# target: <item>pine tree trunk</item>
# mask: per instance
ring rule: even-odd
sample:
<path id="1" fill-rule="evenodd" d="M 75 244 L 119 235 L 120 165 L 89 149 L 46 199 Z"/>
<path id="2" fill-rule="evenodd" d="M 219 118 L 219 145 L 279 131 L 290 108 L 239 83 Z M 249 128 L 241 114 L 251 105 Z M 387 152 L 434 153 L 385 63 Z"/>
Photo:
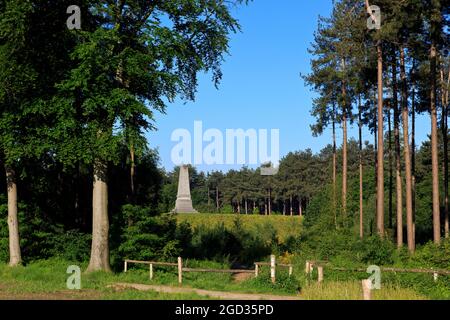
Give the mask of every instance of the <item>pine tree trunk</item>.
<path id="1" fill-rule="evenodd" d="M 283 216 L 286 216 L 286 203 L 284 199 L 283 202 Z"/>
<path id="2" fill-rule="evenodd" d="M 412 131 L 411 152 L 412 156 L 411 157 L 411 161 L 412 183 L 412 201 L 413 223 L 413 228 L 414 244 L 415 242 L 415 222 L 416 202 L 416 177 L 415 173 L 416 163 L 416 144 L 415 139 L 416 127 L 416 123 L 415 118 L 416 120 L 415 111 L 416 111 L 415 104 L 415 90 L 413 87 L 412 96 Z"/>
<path id="3" fill-rule="evenodd" d="M 443 145 L 443 173 L 444 195 L 443 193 L 444 201 L 444 230 L 445 238 L 449 238 L 449 191 L 448 184 L 449 180 L 448 165 L 448 112 L 449 98 L 450 76 L 450 67 L 448 72 L 448 79 L 446 84 L 445 80 L 444 69 L 441 69 L 441 79 L 442 87 L 441 91 L 442 109 L 442 122 L 441 129 L 442 127 Z"/>
<path id="4" fill-rule="evenodd" d="M 374 115 L 374 123 L 373 121 L 374 127 L 374 178 L 375 192 L 377 192 L 378 170 L 378 139 L 377 118 L 376 105 L 373 113 Z M 378 199 L 375 196 L 375 208 L 377 208 Z M 375 228 L 372 228 L 371 235 L 372 236 Z M 375 99 L 374 102 L 376 100 L 376 96 L 375 95 Z"/>
<path id="5" fill-rule="evenodd" d="M 210 189 L 208 185 L 207 190 L 207 199 L 208 209 L 210 206 Z"/>
<path id="6" fill-rule="evenodd" d="M 392 143 L 392 138 L 391 117 L 391 108 L 389 108 L 388 113 L 388 150 L 389 172 L 389 188 L 388 209 L 388 220 L 389 224 L 388 225 L 389 229 L 393 229 L 393 170 Z"/>
<path id="7" fill-rule="evenodd" d="M 364 235 L 364 224 L 363 220 L 364 216 L 363 203 L 363 173 L 362 150 L 362 122 L 361 99 L 359 95 L 358 115 L 359 127 L 359 189 L 359 211 L 360 215 L 359 220 L 360 220 L 359 227 L 360 238 L 363 239 Z"/>
<path id="8" fill-rule="evenodd" d="M 333 184 L 333 209 L 335 226 L 336 230 L 338 229 L 337 218 L 337 164 L 337 155 L 336 136 L 336 132 L 335 128 L 336 124 L 336 115 L 335 106 L 333 102 L 333 112 L 332 127 L 333 149 L 333 170 L 332 174 Z"/>
<path id="9" fill-rule="evenodd" d="M 432 181 L 433 225 L 433 233 L 434 243 L 439 244 L 441 239 L 440 228 L 440 212 L 439 189 L 439 171 L 438 148 L 438 134 L 437 123 L 436 92 L 437 91 L 436 84 L 436 66 L 437 52 L 435 40 L 433 38 L 430 52 L 431 80 L 430 100 L 431 100 L 430 106 L 431 120 L 431 142 L 432 164 Z"/>
<path id="10" fill-rule="evenodd" d="M 10 255 L 9 264 L 11 266 L 16 266 L 21 264 L 22 262 L 20 246 L 19 229 L 18 213 L 17 198 L 17 188 L 15 171 L 11 168 L 5 165 L 7 187 L 8 207 L 8 220 L 9 242 L 9 257 Z"/>
<path id="11" fill-rule="evenodd" d="M 303 216 L 302 207 L 302 201 L 300 196 L 299 198 L 299 204 L 298 202 L 299 210 L 299 216 L 301 217 Z"/>
<path id="12" fill-rule="evenodd" d="M 96 160 L 94 164 L 93 199 L 93 213 L 92 240 L 90 261 L 86 272 L 101 271 L 111 272 L 110 264 L 109 249 L 109 229 L 108 206 L 108 188 L 106 179 L 107 173 L 107 164 L 100 160 Z"/>
<path id="13" fill-rule="evenodd" d="M 384 153 L 383 114 L 383 63 L 382 48 L 380 40 L 377 45 L 378 76 L 378 148 L 377 157 L 378 161 L 377 184 L 377 230 L 380 237 L 384 238 L 384 169 Z"/>
<path id="14" fill-rule="evenodd" d="M 293 216 L 293 206 L 292 202 L 293 200 L 291 195 L 290 198 L 290 216 Z"/>
<path id="15" fill-rule="evenodd" d="M 272 214 L 272 210 L 271 199 L 272 198 L 271 195 L 271 188 L 269 188 L 268 199 L 268 214 L 270 215 Z"/>
<path id="16" fill-rule="evenodd" d="M 402 110 L 403 132 L 405 167 L 406 209 L 407 231 L 407 236 L 408 248 L 411 253 L 415 252 L 415 247 L 412 204 L 412 183 L 411 162 L 409 138 L 409 119 L 408 102 L 407 81 L 405 67 L 405 57 L 404 48 L 400 47 L 400 66 L 402 90 Z"/>
<path id="17" fill-rule="evenodd" d="M 245 214 L 248 215 L 248 203 L 247 199 L 243 200 L 245 201 Z"/>
<path id="18" fill-rule="evenodd" d="M 131 197 L 131 201 L 134 205 L 135 199 L 135 153 L 133 144 L 131 144 L 130 149 L 130 157 L 131 161 L 130 172 L 130 183 Z"/>
<path id="19" fill-rule="evenodd" d="M 219 190 L 217 185 L 216 188 L 216 211 L 219 212 Z"/>
<path id="20" fill-rule="evenodd" d="M 401 155 L 400 138 L 399 121 L 400 116 L 398 103 L 398 99 L 397 92 L 398 94 L 397 75 L 397 63 L 395 62 L 393 68 L 393 91 L 394 93 L 393 98 L 394 120 L 395 161 L 396 189 L 396 206 L 397 228 L 397 247 L 400 248 L 403 246 L 403 203 L 402 188 L 401 165 Z M 397 59 L 394 53 L 395 61 Z"/>
<path id="21" fill-rule="evenodd" d="M 342 106 L 343 112 L 342 120 L 343 134 L 343 166 L 342 189 L 342 203 L 344 223 L 345 225 L 347 206 L 347 168 L 348 170 L 347 163 L 347 106 L 347 101 L 346 97 L 347 93 L 345 80 L 342 84 L 343 108 Z M 343 71 L 345 72 L 345 59 L 342 60 Z"/>

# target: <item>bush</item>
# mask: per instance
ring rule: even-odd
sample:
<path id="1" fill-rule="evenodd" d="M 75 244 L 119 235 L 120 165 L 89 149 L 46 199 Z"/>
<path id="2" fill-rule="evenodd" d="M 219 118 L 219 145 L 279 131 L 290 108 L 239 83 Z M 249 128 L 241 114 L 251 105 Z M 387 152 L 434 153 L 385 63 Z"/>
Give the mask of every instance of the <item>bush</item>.
<path id="1" fill-rule="evenodd" d="M 52 224 L 43 218 L 45 215 L 37 209 L 22 202 L 18 202 L 18 209 L 19 231 L 22 258 L 25 263 L 35 260 L 46 259 L 56 256 L 75 261 L 84 261 L 88 259 L 90 248 L 90 235 L 82 233 L 76 230 L 65 231 L 61 225 Z M 9 258 L 9 238 L 7 220 L 7 210 L 6 197 L 0 194 L 0 261 L 7 262 Z"/>
<path id="2" fill-rule="evenodd" d="M 356 242 L 352 249 L 356 252 L 358 261 L 365 264 L 386 265 L 391 265 L 394 261 L 395 246 L 391 242 L 387 240 L 383 240 L 377 236 L 372 236 Z"/>
<path id="3" fill-rule="evenodd" d="M 52 248 L 50 251 L 50 255 L 55 257 L 59 257 L 65 260 L 73 261 L 82 262 L 88 261 L 90 256 L 91 234 L 87 234 L 80 232 L 77 230 L 71 230 L 66 232 L 62 232 L 52 236 L 51 240 L 52 244 Z"/>
<path id="4" fill-rule="evenodd" d="M 121 242 L 118 248 L 116 259 L 120 261 L 126 259 L 149 260 L 161 259 L 164 260 L 171 260 L 181 254 L 181 247 L 179 242 L 176 238 L 176 221 L 172 214 L 154 215 L 151 214 L 151 209 L 143 207 L 130 205 L 123 206 L 120 214 L 123 216 L 123 220 L 129 222 L 122 229 Z"/>
<path id="5" fill-rule="evenodd" d="M 221 213 L 226 214 L 233 214 L 234 212 L 234 210 L 232 206 L 228 204 L 229 205 L 224 205 L 220 210 Z"/>

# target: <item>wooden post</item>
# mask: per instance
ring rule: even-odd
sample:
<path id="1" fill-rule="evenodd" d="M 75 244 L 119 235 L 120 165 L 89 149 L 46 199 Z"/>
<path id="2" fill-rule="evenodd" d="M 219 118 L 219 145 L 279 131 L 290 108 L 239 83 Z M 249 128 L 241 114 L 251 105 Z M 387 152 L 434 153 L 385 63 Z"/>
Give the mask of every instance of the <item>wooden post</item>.
<path id="1" fill-rule="evenodd" d="M 275 272 L 276 274 L 276 269 L 275 271 L 276 265 L 275 267 L 276 263 L 275 255 L 271 255 L 271 261 L 270 259 L 271 267 L 271 279 L 272 283 L 275 283 L 276 279 Z"/>
<path id="2" fill-rule="evenodd" d="M 291 276 L 293 272 L 293 266 L 291 265 L 289 265 L 289 276 Z"/>
<path id="3" fill-rule="evenodd" d="M 363 300 L 371 300 L 371 290 L 372 284 L 371 280 L 362 280 L 363 298 Z"/>
<path id="4" fill-rule="evenodd" d="M 180 286 L 182 283 L 182 258 L 180 257 L 178 257 L 178 282 Z"/>
<path id="5" fill-rule="evenodd" d="M 259 266 L 256 262 L 255 264 L 255 278 L 257 278 L 259 274 Z"/>
<path id="6" fill-rule="evenodd" d="M 126 274 L 127 270 L 127 262 L 125 259 L 124 266 L 124 271 Z"/>
<path id="7" fill-rule="evenodd" d="M 310 273 L 310 267 L 311 269 L 310 265 L 310 262 L 308 261 L 306 261 L 305 269 L 305 273 L 308 274 Z"/>
<path id="8" fill-rule="evenodd" d="M 153 278 L 153 264 L 150 263 L 149 268 L 150 276 L 150 280 L 154 279 Z"/>
<path id="9" fill-rule="evenodd" d="M 323 266 L 319 266 L 317 267 L 318 273 L 318 281 L 319 283 L 323 282 L 323 277 L 324 279 L 323 272 Z"/>

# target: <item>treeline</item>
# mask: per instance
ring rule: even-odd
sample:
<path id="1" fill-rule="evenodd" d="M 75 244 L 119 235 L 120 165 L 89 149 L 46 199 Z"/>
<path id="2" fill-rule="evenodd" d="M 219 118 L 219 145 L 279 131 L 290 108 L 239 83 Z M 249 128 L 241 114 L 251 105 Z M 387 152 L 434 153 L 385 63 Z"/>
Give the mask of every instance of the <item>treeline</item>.
<path id="1" fill-rule="evenodd" d="M 213 81 L 217 86 L 222 76 L 221 65 L 227 52 L 230 34 L 239 31 L 239 24 L 230 12 L 230 6 L 246 1 L 187 0 L 143 1 L 134 0 L 102 1 L 81 0 L 77 2 L 78 9 L 67 15 L 67 10 L 73 1 L 0 0 L 0 160 L 5 173 L 6 185 L 9 262 L 11 266 L 21 264 L 22 258 L 18 202 L 32 199 L 32 204 L 54 201 L 46 204 L 63 220 L 91 220 L 92 240 L 90 259 L 87 271 L 110 270 L 109 233 L 112 206 L 123 199 L 125 192 L 115 198 L 109 197 L 109 191 L 130 188 L 129 202 L 133 203 L 137 193 L 135 177 L 136 159 L 144 156 L 148 144 L 143 133 L 154 128 L 153 115 L 156 111 L 164 112 L 166 104 L 176 99 L 195 100 L 198 72 L 211 72 Z M 72 218 L 68 217 L 75 209 L 65 209 L 75 203 L 84 213 Z M 128 177 L 113 174 L 118 168 L 129 171 Z M 81 22 L 81 29 L 69 29 L 75 22 Z M 36 219 L 45 219 L 46 209 L 41 216 L 36 209 Z M 77 200 L 82 191 L 92 195 Z M 42 194 L 35 190 L 48 187 L 48 192 Z M 33 180 L 34 185 L 25 185 L 26 179 Z M 128 156 L 126 161 L 123 157 L 123 148 Z M 41 197 L 50 194 L 47 199 Z"/>
<path id="2" fill-rule="evenodd" d="M 195 208 L 202 213 L 254 214 L 261 215 L 305 215 L 307 226 L 315 225 L 323 231 L 346 228 L 359 234 L 360 222 L 360 204 L 362 203 L 365 213 L 362 226 L 363 234 L 373 236 L 377 234 L 376 217 L 376 191 L 377 175 L 374 169 L 377 158 L 377 150 L 369 141 L 365 141 L 360 153 L 359 141 L 351 138 L 347 144 L 348 187 L 347 208 L 344 216 L 342 201 L 336 192 L 341 184 L 343 176 L 341 171 L 336 172 L 336 189 L 332 179 L 335 160 L 337 168 L 343 166 L 343 148 L 337 148 L 335 153 L 332 145 L 327 146 L 315 154 L 310 150 L 292 152 L 281 159 L 278 174 L 271 176 L 261 176 L 261 169 L 251 169 L 244 167 L 240 170 L 231 170 L 227 172 L 213 171 L 208 173 L 200 172 L 194 167 L 190 167 L 191 196 Z M 416 243 L 426 243 L 433 235 L 433 221 L 430 212 L 432 205 L 431 141 L 427 139 L 415 152 L 415 195 Z M 386 186 L 385 195 L 385 211 L 386 237 L 395 241 L 397 226 L 397 202 L 393 171 L 387 170 L 383 180 Z M 159 211 L 168 213 L 174 208 L 177 191 L 179 167 L 170 172 L 163 172 Z M 384 160 L 386 168 L 395 167 L 394 158 L 387 153 Z M 360 195 L 360 156 L 363 168 L 370 168 L 363 171 L 363 187 Z M 384 141 L 386 145 L 393 144 L 394 138 L 386 132 Z M 445 207 L 441 204 L 441 216 L 443 219 Z M 439 156 L 443 158 L 443 149 L 441 144 Z M 441 184 L 440 193 L 444 193 L 444 188 Z M 406 224 L 402 224 L 402 229 L 406 230 Z M 441 171 L 440 180 L 444 177 Z"/>
<path id="3" fill-rule="evenodd" d="M 400 248 L 404 244 L 403 225 L 406 224 L 406 240 L 410 252 L 414 252 L 419 221 L 416 216 L 418 208 L 417 172 L 415 116 L 420 113 L 429 113 L 431 127 L 431 142 L 429 150 L 431 160 L 429 171 L 433 174 L 429 192 L 433 195 L 429 213 L 433 222 L 433 241 L 439 243 L 443 234 L 449 237 L 448 178 L 448 112 L 450 77 L 449 42 L 449 0 L 369 1 L 335 0 L 331 17 L 320 17 L 317 30 L 310 51 L 313 56 L 311 73 L 303 76 L 305 80 L 319 95 L 311 112 L 318 121 L 312 128 L 314 134 L 322 134 L 327 127 L 331 127 L 334 153 L 336 159 L 336 132 L 338 124 L 342 129 L 342 181 L 338 183 L 336 176 L 338 169 L 335 159 L 333 167 L 333 194 L 340 193 L 342 216 L 348 215 L 348 199 L 353 196 L 348 191 L 348 147 L 347 130 L 349 123 L 356 123 L 359 127 L 360 166 L 359 235 L 364 238 L 364 215 L 368 213 L 365 209 L 362 195 L 364 191 L 364 176 L 372 171 L 376 172 L 376 229 L 381 238 L 386 236 L 386 200 L 390 211 L 395 204 L 397 244 Z M 376 162 L 369 167 L 362 162 L 362 127 L 368 127 L 374 135 L 374 145 L 377 152 Z M 386 174 L 389 175 L 389 199 L 386 199 Z M 371 5 L 377 5 L 381 11 L 381 17 L 377 13 Z M 377 24 L 381 25 L 379 29 L 372 28 Z M 387 145 L 385 141 L 386 132 L 388 136 Z M 391 199 L 395 192 L 395 200 Z"/>

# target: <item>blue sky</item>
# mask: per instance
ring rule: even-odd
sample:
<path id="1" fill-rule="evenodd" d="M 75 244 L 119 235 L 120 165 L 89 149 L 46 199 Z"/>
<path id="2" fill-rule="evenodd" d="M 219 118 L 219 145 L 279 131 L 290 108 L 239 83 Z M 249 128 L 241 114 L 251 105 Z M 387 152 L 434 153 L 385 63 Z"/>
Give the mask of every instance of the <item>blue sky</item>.
<path id="1" fill-rule="evenodd" d="M 241 7 L 234 11 L 234 15 L 238 18 L 242 27 L 242 32 L 231 36 L 230 55 L 227 56 L 222 68 L 224 76 L 218 90 L 213 85 L 210 75 L 204 74 L 200 75 L 196 101 L 186 103 L 178 101 L 168 106 L 167 114 L 155 114 L 155 122 L 158 130 L 147 134 L 150 148 L 159 148 L 161 164 L 168 171 L 174 167 L 171 157 L 171 150 L 177 143 L 171 141 L 171 135 L 174 130 L 182 128 L 193 132 L 194 121 L 202 121 L 204 129 L 217 128 L 225 134 L 225 129 L 280 129 L 280 153 L 281 157 L 291 151 L 302 150 L 309 148 L 317 152 L 329 143 L 331 138 L 331 130 L 327 130 L 323 136 L 316 138 L 311 135 L 310 126 L 314 121 L 310 114 L 314 94 L 304 83 L 299 74 L 309 74 L 311 57 L 307 51 L 317 27 L 318 15 L 328 16 L 331 11 L 331 0 L 270 0 L 255 0 L 247 6 Z M 430 127 L 428 117 L 424 116 L 418 118 L 417 127 L 418 144 L 425 139 Z M 217 170 L 225 171 L 241 166 L 217 165 L 211 166 L 201 165 L 197 168 L 204 171 Z M 373 137 L 365 130 L 363 139 L 373 142 Z M 350 128 L 350 137 L 357 137 L 357 127 Z M 341 142 L 342 134 L 338 127 L 337 137 Z"/>

